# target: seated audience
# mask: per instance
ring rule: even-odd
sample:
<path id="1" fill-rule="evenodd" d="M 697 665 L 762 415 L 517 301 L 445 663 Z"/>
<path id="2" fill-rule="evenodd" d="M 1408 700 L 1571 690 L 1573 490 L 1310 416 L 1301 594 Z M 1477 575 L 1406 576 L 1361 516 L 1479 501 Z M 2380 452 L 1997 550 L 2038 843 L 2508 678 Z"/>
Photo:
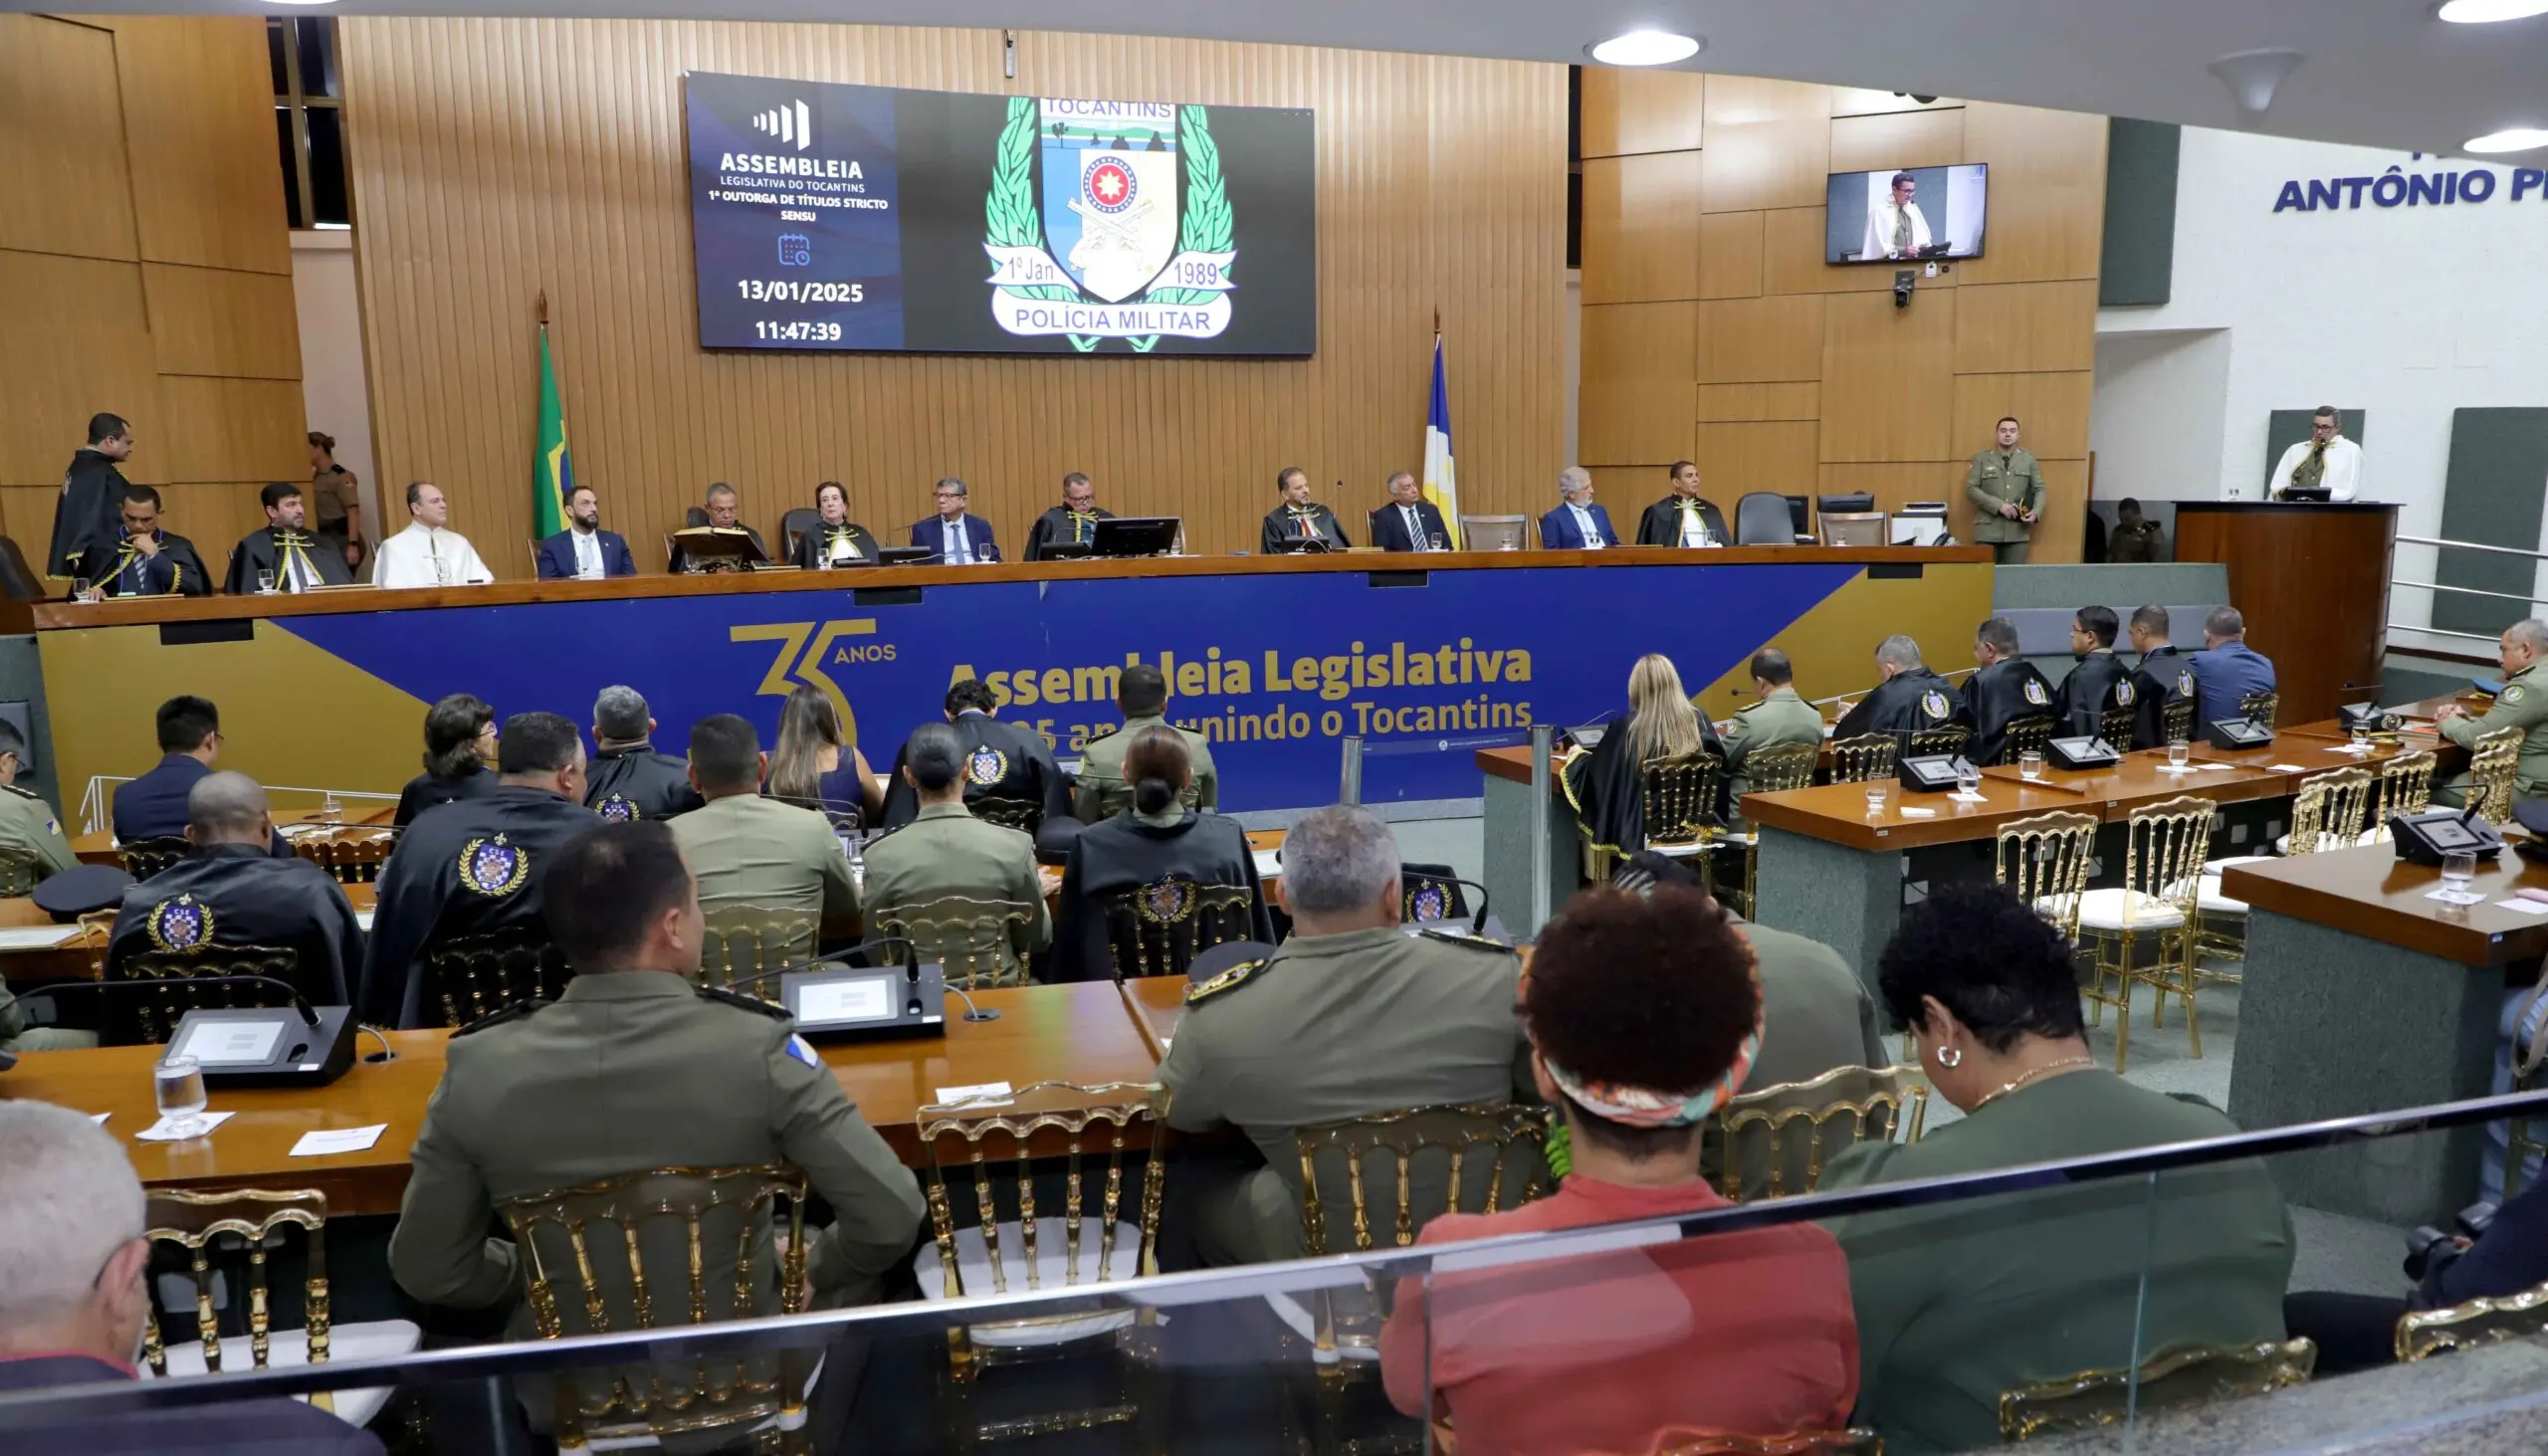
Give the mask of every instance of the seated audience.
<path id="1" fill-rule="evenodd" d="M 802 922 L 805 931 L 786 947 L 791 958 L 811 956 L 821 925 L 846 923 L 859 914 L 859 892 L 844 851 L 823 814 L 761 795 L 759 791 L 767 762 L 752 725 L 736 715 L 713 715 L 692 728 L 688 773 L 706 805 L 669 821 L 698 885 L 698 897 L 705 911 L 756 909 L 781 922 Z"/>
<path id="2" fill-rule="evenodd" d="M 1831 1233 L 1801 1222 L 1603 1253 L 1522 1263 L 1401 1280 L 1380 1349 L 1390 1401 L 1404 1414 L 1449 1416 L 1463 1453 L 1645 1452 L 1676 1426 L 1764 1437 L 1844 1427 L 1857 1393 L 1857 1346 L 1846 1261 Z M 1424 1226 L 1418 1244 L 1554 1231 L 1731 1207 L 1700 1174 L 1701 1129 L 1738 1089 L 1769 1038 L 1749 945 L 1723 910 L 1697 891 L 1660 887 L 1646 897 L 1599 889 L 1580 895 L 1541 933 L 1521 997 L 1534 1081 L 1570 1134 L 1571 1168 L 1555 1194 L 1497 1214 L 1444 1214 Z"/>
<path id="3" fill-rule="evenodd" d="M 534 935 L 541 930 L 542 883 L 549 860 L 564 842 L 597 821 L 582 805 L 587 755 L 573 724 L 555 714 L 524 713 L 506 720 L 502 730 L 497 784 L 491 791 L 428 810 L 407 827 L 378 875 L 376 907 L 357 1003 L 363 1022 L 399 1028 L 443 1024 L 444 1008 L 425 1002 L 424 955 L 434 944 L 451 937 L 516 933 Z"/>
<path id="4" fill-rule="evenodd" d="M 1843 714 L 1830 734 L 1834 742 L 1873 733 L 1893 733 L 1907 742 L 1909 734 L 1961 725 L 1970 728 L 1971 718 L 1955 685 L 1925 666 L 1919 646 L 1910 636 L 1898 634 L 1885 638 L 1873 655 L 1881 683 Z"/>
<path id="5" fill-rule="evenodd" d="M 54 874 L 77 866 L 79 862 L 51 805 L 41 796 L 15 782 L 26 760 L 26 742 L 15 726 L 0 720 L 0 858 L 25 864 L 31 882 L 38 883 Z"/>
<path id="6" fill-rule="evenodd" d="M 940 480 L 933 489 L 936 515 L 916 522 L 910 527 L 910 545 L 928 548 L 933 562 L 944 564 L 993 563 L 1002 559 L 989 520 L 968 514 L 968 488 L 962 480 L 951 476 Z"/>
<path id="7" fill-rule="evenodd" d="M 606 819 L 669 818 L 698 808 L 703 800 L 692 785 L 685 760 L 657 751 L 650 741 L 656 724 L 646 700 L 632 688 L 612 685 L 597 696 L 593 710 L 595 748 L 588 772 L 584 804 Z"/>
<path id="8" fill-rule="evenodd" d="M 839 716 L 827 695 L 817 688 L 799 686 L 791 692 L 781 711 L 776 741 L 770 753 L 766 792 L 784 802 L 824 812 L 836 828 L 856 831 L 880 817 L 885 795 L 862 751 L 846 741 Z"/>
<path id="9" fill-rule="evenodd" d="M 2135 706 L 2136 694 L 2131 671 L 2113 651 L 2118 623 L 2112 608 L 2093 605 L 2080 608 L 2074 615 L 2069 636 L 2075 664 L 2055 690 L 2053 708 L 2058 734 L 2098 735 L 2105 712 Z"/>
<path id="10" fill-rule="evenodd" d="M 2052 689 L 2039 671 L 2020 657 L 2017 630 L 2009 618 L 1994 616 L 1979 625 L 1973 650 L 1978 667 L 1963 689 L 1965 709 L 1975 731 L 1967 756 L 1978 766 L 2000 765 L 2007 757 L 2007 730 L 2011 724 L 2027 719 L 2051 719 L 2054 711 Z"/>
<path id="11" fill-rule="evenodd" d="M 155 711 L 156 737 L 164 757 L 145 773 L 116 786 L 110 800 L 110 824 L 115 843 L 129 845 L 143 840 L 184 838 L 188 819 L 188 794 L 219 759 L 224 735 L 220 730 L 217 707 L 207 699 L 188 695 L 169 699 Z M 289 857 L 291 850 L 278 831 L 271 840 L 270 851 L 278 857 Z"/>
<path id="12" fill-rule="evenodd" d="M 1492 1105 L 1537 1095 L 1528 1048 L 1513 1017 L 1521 965 L 1510 948 L 1464 936 L 1401 932 L 1400 858 L 1389 828 L 1367 808 L 1337 804 L 1307 813 L 1289 831 L 1275 899 L 1292 916 L 1293 934 L 1266 958 L 1244 963 L 1194 986 L 1158 1078 L 1169 1097 L 1168 1123 L 1178 1132 L 1202 1133 L 1233 1124 L 1247 1134 L 1261 1159 L 1183 1162 L 1171 1178 L 1170 1211 L 1189 1225 L 1180 1238 L 1163 1237 L 1163 1262 L 1176 1266 L 1241 1264 L 1300 1257 L 1304 1249 L 1295 1128 L 1388 1111 L 1442 1105 Z"/>
<path id="13" fill-rule="evenodd" d="M 1073 846 L 1063 874 L 1051 981 L 1103 980 L 1115 976 L 1107 912 L 1100 897 L 1175 878 L 1203 885 L 1247 887 L 1250 901 L 1243 937 L 1270 943 L 1276 938 L 1245 834 L 1236 821 L 1184 807 L 1181 798 L 1191 774 L 1185 741 L 1176 729 L 1154 722 L 1133 733 L 1117 767 L 1135 794 L 1132 803 L 1119 814 L 1088 825 Z"/>
<path id="14" fill-rule="evenodd" d="M 118 533 L 114 541 L 92 545 L 73 568 L 73 578 L 91 582 L 90 600 L 126 597 L 210 594 L 213 588 L 207 570 L 190 539 L 160 528 L 161 499 L 155 488 L 127 484 L 120 493 Z"/>
<path id="15" fill-rule="evenodd" d="M 1721 741 L 1727 774 L 1726 793 L 1728 805 L 1739 812 L 1740 799 L 1749 786 L 1742 765 L 1753 750 L 1788 744 L 1822 744 L 1826 730 L 1819 711 L 1804 701 L 1793 687 L 1793 666 L 1787 653 L 1775 647 L 1765 647 L 1753 655 L 1750 666 L 1756 701 L 1737 712 Z"/>
<path id="16" fill-rule="evenodd" d="M 1719 508 L 1699 495 L 1702 480 L 1695 463 L 1680 460 L 1668 467 L 1669 494 L 1644 510 L 1640 522 L 1635 544 L 1665 546 L 1725 546 L 1733 540 Z"/>
<path id="17" fill-rule="evenodd" d="M 1860 1345 L 1858 1422 L 1881 1430 L 1889 1453 L 1964 1451 L 1998 1443 L 2000 1393 L 2030 1383 L 2130 1365 L 2135 1347 L 2152 1353 L 2185 1346 L 2231 1347 L 2284 1339 L 2281 1301 L 2293 1261 L 2292 1225 L 2266 1166 L 2251 1160 L 2170 1172 L 2154 1185 L 2136 1178 L 1845 1218 L 1834 1228 L 1848 1254 Z M 1966 1116 L 1911 1144 L 1863 1144 L 1841 1153 L 1824 1172 L 1822 1190 L 1930 1178 L 2237 1134 L 2234 1123 L 2199 1099 L 2145 1090 L 2098 1066 L 2086 1043 L 2070 949 L 2060 934 L 2003 886 L 1936 884 L 1928 901 L 1908 908 L 1881 958 L 1879 988 L 1892 1021 L 1917 1033 L 1923 1067 L 1937 1093 Z"/>
<path id="18" fill-rule="evenodd" d="M 2514 623 L 2500 633 L 2498 658 L 2503 684 L 2485 713 L 2473 714 L 2456 702 L 2443 705 L 2435 715 L 2440 732 L 2454 744 L 2468 748 L 2486 733 L 2509 728 L 2522 729 L 2514 786 L 2515 801 L 2537 798 L 2548 786 L 2548 676 L 2535 672 L 2548 645 L 2548 622 L 2533 618 Z M 2434 802 L 2457 808 L 2466 804 L 2472 777 L 2463 771 L 2435 788 Z"/>
<path id="19" fill-rule="evenodd" d="M 996 701 L 989 687 L 976 677 L 954 682 L 944 698 L 944 714 L 960 740 L 962 793 L 968 807 L 986 799 L 997 799 L 1037 820 L 1069 816 L 1071 809 L 1070 788 L 1042 735 L 1035 728 L 1000 723 L 995 717 Z M 883 824 L 889 828 L 901 827 L 914 819 L 918 804 L 898 757 L 885 792 Z"/>
<path id="20" fill-rule="evenodd" d="M 309 528 L 303 488 L 291 482 L 273 482 L 261 489 L 260 500 L 269 524 L 248 534 L 235 545 L 228 562 L 224 590 L 236 595 L 269 589 L 284 593 L 298 593 L 321 587 L 349 585 L 351 578 L 340 551 L 332 550 Z"/>
<path id="21" fill-rule="evenodd" d="M 508 1338 L 533 1338 L 532 1313 L 522 1304 L 526 1263 L 513 1240 L 489 1236 L 492 1218 L 507 1199 L 659 1167 L 713 1168 L 784 1163 L 801 1170 L 834 1222 L 808 1234 L 808 1276 L 818 1307 L 861 1306 L 882 1297 L 884 1277 L 908 1258 L 926 1210 L 916 1181 L 775 1005 L 699 986 L 704 927 L 698 896 L 670 825 L 642 821 L 593 825 L 558 848 L 546 873 L 547 925 L 573 973 L 560 1000 L 522 1005 L 449 1043 L 448 1061 L 412 1149 L 412 1170 L 387 1256 L 398 1287 L 425 1304 L 471 1309 L 513 1306 Z M 682 1278 L 701 1245 L 683 1248 L 680 1219 L 655 1219 L 642 1236 L 646 1266 L 657 1273 L 657 1325 L 682 1324 Z M 586 1333 L 586 1296 L 560 1238 L 545 1268 L 570 1334 Z M 711 1238 L 698 1276 L 722 1319 L 736 1287 L 737 1238 Z M 767 1226 L 749 1241 L 753 1314 L 776 1313 L 778 1261 Z M 619 1328 L 635 1327 L 624 1259 L 597 1260 L 595 1300 L 615 1311 Z M 523 1376 L 516 1386 L 534 1431 L 549 1431 L 554 1380 L 545 1372 Z M 832 1350 L 820 1381 L 826 1399 L 845 1399 L 856 1383 L 857 1355 Z M 602 1394 L 613 1375 L 642 1385 L 652 1373 L 643 1368 L 595 1371 L 586 1384 Z"/>
<path id="22" fill-rule="evenodd" d="M 824 569 L 878 564 L 880 545 L 868 528 L 849 520 L 845 486 L 830 480 L 817 487 L 815 507 L 820 522 L 797 538 L 791 558 L 793 564 L 804 569 Z"/>
<path id="23" fill-rule="evenodd" d="M 425 721 L 424 771 L 403 786 L 392 823 L 402 829 L 426 810 L 456 800 L 481 796 L 495 788 L 498 739 L 495 715 L 490 705 L 466 693 L 447 696 L 433 705 Z"/>
<path id="24" fill-rule="evenodd" d="M 567 500 L 567 527 L 539 541 L 535 551 L 537 574 L 540 579 L 603 579 L 637 574 L 632 553 L 624 536 L 599 527 L 598 494 L 590 487 L 576 486 Z"/>
<path id="25" fill-rule="evenodd" d="M 2130 643 L 2142 655 L 2132 674 L 2136 714 L 2133 749 L 2164 747 L 2167 741 L 2166 713 L 2171 706 L 2196 699 L 2197 688 L 2189 658 L 2170 642 L 2171 621 L 2166 607 L 2147 603 L 2134 611 L 2127 626 Z"/>
<path id="26" fill-rule="evenodd" d="M 2453 1233 L 2426 1252 L 2418 1285 L 2407 1295 L 2369 1295 L 2335 1292 L 2296 1292 L 2285 1296 L 2284 1309 L 2290 1335 L 2311 1339 L 2319 1347 L 2315 1374 L 2322 1377 L 2379 1367 L 2395 1360 L 2397 1326 L 2410 1313 L 2444 1309 L 2481 1299 L 2513 1297 L 2548 1283 L 2548 1181 L 2534 1180 L 2498 1209 L 2477 1239 Z"/>
<path id="27" fill-rule="evenodd" d="M 2204 626 L 2205 649 L 2188 658 L 2198 686 L 2198 705 L 2193 732 L 2200 737 L 2211 723 L 2241 718 L 2240 702 L 2252 694 L 2275 691 L 2276 678 L 2272 662 L 2246 647 L 2242 613 L 2226 605 L 2212 610 Z"/>
<path id="28" fill-rule="evenodd" d="M 217 771 L 199 780 L 189 794 L 188 838 L 194 851 L 163 872 L 126 890 L 109 937 L 106 955 L 107 978 L 120 978 L 131 955 L 150 950 L 190 951 L 208 944 L 266 946 L 295 952 L 294 986 L 317 1005 L 348 1005 L 360 973 L 363 950 L 361 928 L 342 889 L 325 870 L 297 856 L 275 857 L 268 851 L 274 830 L 265 789 L 243 772 Z"/>
<path id="29" fill-rule="evenodd" d="M 387 588 L 422 588 L 491 583 L 495 578 L 466 537 L 449 528 L 450 504 L 437 486 L 423 481 L 408 485 L 404 498 L 412 520 L 404 529 L 382 541 L 374 556 L 371 585 Z"/>
<path id="30" fill-rule="evenodd" d="M 1539 518 L 1540 541 L 1544 549 L 1599 549 L 1616 546 L 1618 541 L 1604 508 L 1594 503 L 1594 484 L 1589 471 L 1580 466 L 1571 466 L 1562 471 L 1559 483 L 1560 505 Z"/>
<path id="31" fill-rule="evenodd" d="M 1217 773 L 1207 740 L 1200 734 L 1166 723 L 1165 712 L 1169 696 L 1167 679 L 1158 667 L 1136 664 L 1122 670 L 1115 701 L 1125 720 L 1121 728 L 1089 741 L 1084 748 L 1073 800 L 1076 817 L 1090 825 L 1115 816 L 1133 803 L 1134 791 L 1123 764 L 1135 734 L 1151 727 L 1168 727 L 1184 743 L 1190 772 L 1191 804 L 1202 809 L 1217 809 Z"/>
<path id="32" fill-rule="evenodd" d="M 1561 778 L 1565 791 L 1590 841 L 1624 856 L 1642 850 L 1647 842 L 1643 788 L 1645 772 L 1659 760 L 1685 758 L 1701 752 L 1722 752 L 1712 725 L 1694 708 L 1670 659 L 1649 653 L 1633 664 L 1627 687 L 1629 709 L 1623 721 L 1614 717 L 1592 750 L 1570 757 Z"/>
<path id="33" fill-rule="evenodd" d="M 1391 503 L 1374 510 L 1368 519 L 1374 544 L 1385 552 L 1406 552 L 1451 549 L 1450 532 L 1438 506 L 1424 498 L 1421 487 L 1411 473 L 1400 471 L 1392 473 L 1385 484 Z"/>
<path id="34" fill-rule="evenodd" d="M 1030 562 L 1045 559 L 1053 548 L 1091 545 L 1098 521 L 1116 519 L 1116 514 L 1098 507 L 1093 483 L 1087 475 L 1073 470 L 1061 479 L 1062 502 L 1041 515 L 1029 529 L 1023 559 Z"/>
<path id="35" fill-rule="evenodd" d="M 0 1396 L 26 1395 L 46 1388 L 134 1379 L 151 1294 L 145 1193 L 115 1135 L 94 1124 L 88 1114 L 29 1100 L 0 1103 Z M 13 1456 L 156 1456 L 160 1453 L 264 1453 L 273 1456 L 379 1456 L 379 1439 L 300 1400 L 275 1396 L 100 1414 L 14 1425 L 3 1443 Z"/>
<path id="36" fill-rule="evenodd" d="M 1006 957 L 996 970 L 1010 976 L 1051 942 L 1052 929 L 1031 839 L 1021 831 L 979 821 L 965 806 L 965 743 L 955 727 L 925 724 L 907 742 L 897 771 L 898 787 L 912 795 L 916 806 L 910 821 L 873 842 L 864 854 L 869 939 L 880 937 L 879 924 L 895 914 L 950 899 L 1008 904 L 1026 913 L 1011 930 Z"/>

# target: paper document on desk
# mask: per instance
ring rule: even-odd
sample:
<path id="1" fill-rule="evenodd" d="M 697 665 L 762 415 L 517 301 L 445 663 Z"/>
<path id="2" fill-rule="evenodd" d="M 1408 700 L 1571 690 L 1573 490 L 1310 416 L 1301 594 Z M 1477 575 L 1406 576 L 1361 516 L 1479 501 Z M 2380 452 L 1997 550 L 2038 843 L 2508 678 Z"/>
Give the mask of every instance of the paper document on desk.
<path id="1" fill-rule="evenodd" d="M 1261 880 L 1276 878 L 1281 875 L 1281 864 L 1279 852 L 1274 850 L 1254 850 L 1252 854 L 1255 869 Z"/>
<path id="2" fill-rule="evenodd" d="M 386 1130 L 386 1124 L 358 1128 L 311 1132 L 303 1135 L 288 1154 L 295 1157 L 320 1156 L 363 1151 L 374 1145 Z"/>
<path id="3" fill-rule="evenodd" d="M 2493 902 L 2498 908 L 2533 917 L 2548 915 L 2548 901 L 2541 901 L 2522 899 L 2507 899 Z"/>
<path id="4" fill-rule="evenodd" d="M 941 1105 L 963 1103 L 969 1108 L 984 1108 L 1009 1105 L 1013 1100 L 1013 1088 L 1006 1082 L 936 1089 L 937 1103 Z"/>
<path id="5" fill-rule="evenodd" d="M 189 1141 L 193 1138 L 208 1137 L 212 1131 L 235 1115 L 235 1112 L 207 1112 L 200 1115 L 202 1129 L 191 1137 L 183 1137 L 169 1130 L 172 1120 L 164 1115 L 149 1128 L 134 1135 L 139 1141 L 164 1142 Z"/>
<path id="6" fill-rule="evenodd" d="M 76 925 L 0 929 L 0 951 L 46 949 L 61 947 L 79 936 L 82 928 Z"/>

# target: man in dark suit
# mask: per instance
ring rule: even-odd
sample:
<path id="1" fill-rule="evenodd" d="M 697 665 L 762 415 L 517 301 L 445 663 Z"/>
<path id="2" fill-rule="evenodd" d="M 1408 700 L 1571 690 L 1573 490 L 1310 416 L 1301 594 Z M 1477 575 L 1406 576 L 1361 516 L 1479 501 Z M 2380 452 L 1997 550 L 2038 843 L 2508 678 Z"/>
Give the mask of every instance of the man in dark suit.
<path id="1" fill-rule="evenodd" d="M 968 515 L 968 487 L 959 479 L 951 477 L 940 480 L 934 490 L 938 515 L 913 524 L 910 543 L 930 549 L 933 562 L 948 564 L 991 563 L 1001 560 L 990 522 Z"/>
<path id="2" fill-rule="evenodd" d="M 109 817 L 114 839 L 122 845 L 149 839 L 184 837 L 189 820 L 188 799 L 193 787 L 213 770 L 222 741 L 216 705 L 206 699 L 189 695 L 169 699 L 156 710 L 156 737 L 164 756 L 156 767 L 114 788 Z M 271 836 L 270 851 L 279 858 L 293 853 L 278 831 Z"/>
<path id="3" fill-rule="evenodd" d="M 1278 472 L 1278 489 L 1283 503 L 1266 516 L 1261 526 L 1260 551 L 1268 556 L 1290 550 L 1309 549 L 1298 542 L 1319 542 L 1317 549 L 1336 552 L 1351 547 L 1331 507 L 1311 501 L 1311 485 L 1305 472 L 1296 467 L 1287 467 Z"/>
<path id="4" fill-rule="evenodd" d="M 1693 462 L 1679 461 L 1669 467 L 1670 495 L 1646 509 L 1641 519 L 1636 543 L 1640 545 L 1683 546 L 1722 546 L 1732 540 L 1720 509 L 1700 496 L 1700 473 Z"/>
<path id="5" fill-rule="evenodd" d="M 579 486 L 572 491 L 567 504 L 569 527 L 540 541 L 536 552 L 536 568 L 539 579 L 593 579 L 633 575 L 637 569 L 624 536 L 598 528 L 598 497 L 591 488 Z"/>
<path id="6" fill-rule="evenodd" d="M 1593 503 L 1593 484 L 1590 472 L 1579 466 L 1568 467 L 1560 476 L 1561 505 L 1540 519 L 1541 544 L 1545 549 L 1597 549 L 1616 546 L 1618 541 L 1604 509 Z"/>
<path id="7" fill-rule="evenodd" d="M 1386 487 L 1392 503 L 1373 512 L 1370 519 L 1373 542 L 1384 551 L 1395 552 L 1450 550 L 1451 536 L 1437 507 L 1425 500 L 1413 475 L 1402 471 L 1390 475 Z"/>
<path id="8" fill-rule="evenodd" d="M 92 599 L 126 596 L 207 595 L 213 590 L 207 570 L 190 540 L 159 528 L 160 497 L 153 487 L 137 485 L 125 486 L 120 502 L 120 528 L 114 541 L 92 545 L 79 559 L 72 575 L 90 581 Z"/>

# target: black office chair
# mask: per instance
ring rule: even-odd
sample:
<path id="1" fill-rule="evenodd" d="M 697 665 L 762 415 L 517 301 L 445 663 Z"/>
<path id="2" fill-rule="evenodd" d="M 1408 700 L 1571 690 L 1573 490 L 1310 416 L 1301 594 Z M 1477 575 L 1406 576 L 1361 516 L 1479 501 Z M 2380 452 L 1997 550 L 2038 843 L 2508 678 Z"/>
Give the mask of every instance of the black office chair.
<path id="1" fill-rule="evenodd" d="M 693 506 L 688 508 L 685 513 L 685 528 L 704 526 L 711 523 L 707 513 L 703 507 Z"/>
<path id="2" fill-rule="evenodd" d="M 20 601 L 41 601 L 48 595 L 46 580 L 30 566 L 13 536 L 0 535 L 0 597 Z"/>
<path id="3" fill-rule="evenodd" d="M 1738 502 L 1735 527 L 1736 545 L 1786 545 L 1794 543 L 1796 533 L 1789 498 L 1779 493 L 1751 492 L 1743 495 Z"/>
<path id="4" fill-rule="evenodd" d="M 821 520 L 820 513 L 810 508 L 793 508 L 783 515 L 779 533 L 782 541 L 782 557 L 792 559 L 799 539 L 804 535 L 816 529 Z"/>

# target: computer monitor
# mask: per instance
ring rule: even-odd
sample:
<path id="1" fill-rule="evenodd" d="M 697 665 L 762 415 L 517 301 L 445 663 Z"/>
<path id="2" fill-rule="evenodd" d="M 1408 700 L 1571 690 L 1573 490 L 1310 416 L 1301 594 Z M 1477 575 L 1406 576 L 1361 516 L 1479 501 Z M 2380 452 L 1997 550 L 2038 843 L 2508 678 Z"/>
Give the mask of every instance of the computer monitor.
<path id="1" fill-rule="evenodd" d="M 1807 496 L 1800 494 L 1786 495 L 1795 534 L 1800 537 L 1808 537 L 1811 532 L 1811 503 Z"/>
<path id="2" fill-rule="evenodd" d="M 1817 501 L 1818 511 L 1823 514 L 1867 513 L 1874 509 L 1873 497 L 1868 492 L 1842 495 L 1820 495 Z"/>
<path id="3" fill-rule="evenodd" d="M 879 564 L 884 565 L 928 563 L 936 555 L 928 547 L 916 545 L 883 545 L 878 548 Z"/>
<path id="4" fill-rule="evenodd" d="M 1114 518 L 1099 520 L 1092 533 L 1090 554 L 1104 558 L 1123 558 L 1166 554 L 1173 550 L 1181 525 L 1180 518 Z"/>

